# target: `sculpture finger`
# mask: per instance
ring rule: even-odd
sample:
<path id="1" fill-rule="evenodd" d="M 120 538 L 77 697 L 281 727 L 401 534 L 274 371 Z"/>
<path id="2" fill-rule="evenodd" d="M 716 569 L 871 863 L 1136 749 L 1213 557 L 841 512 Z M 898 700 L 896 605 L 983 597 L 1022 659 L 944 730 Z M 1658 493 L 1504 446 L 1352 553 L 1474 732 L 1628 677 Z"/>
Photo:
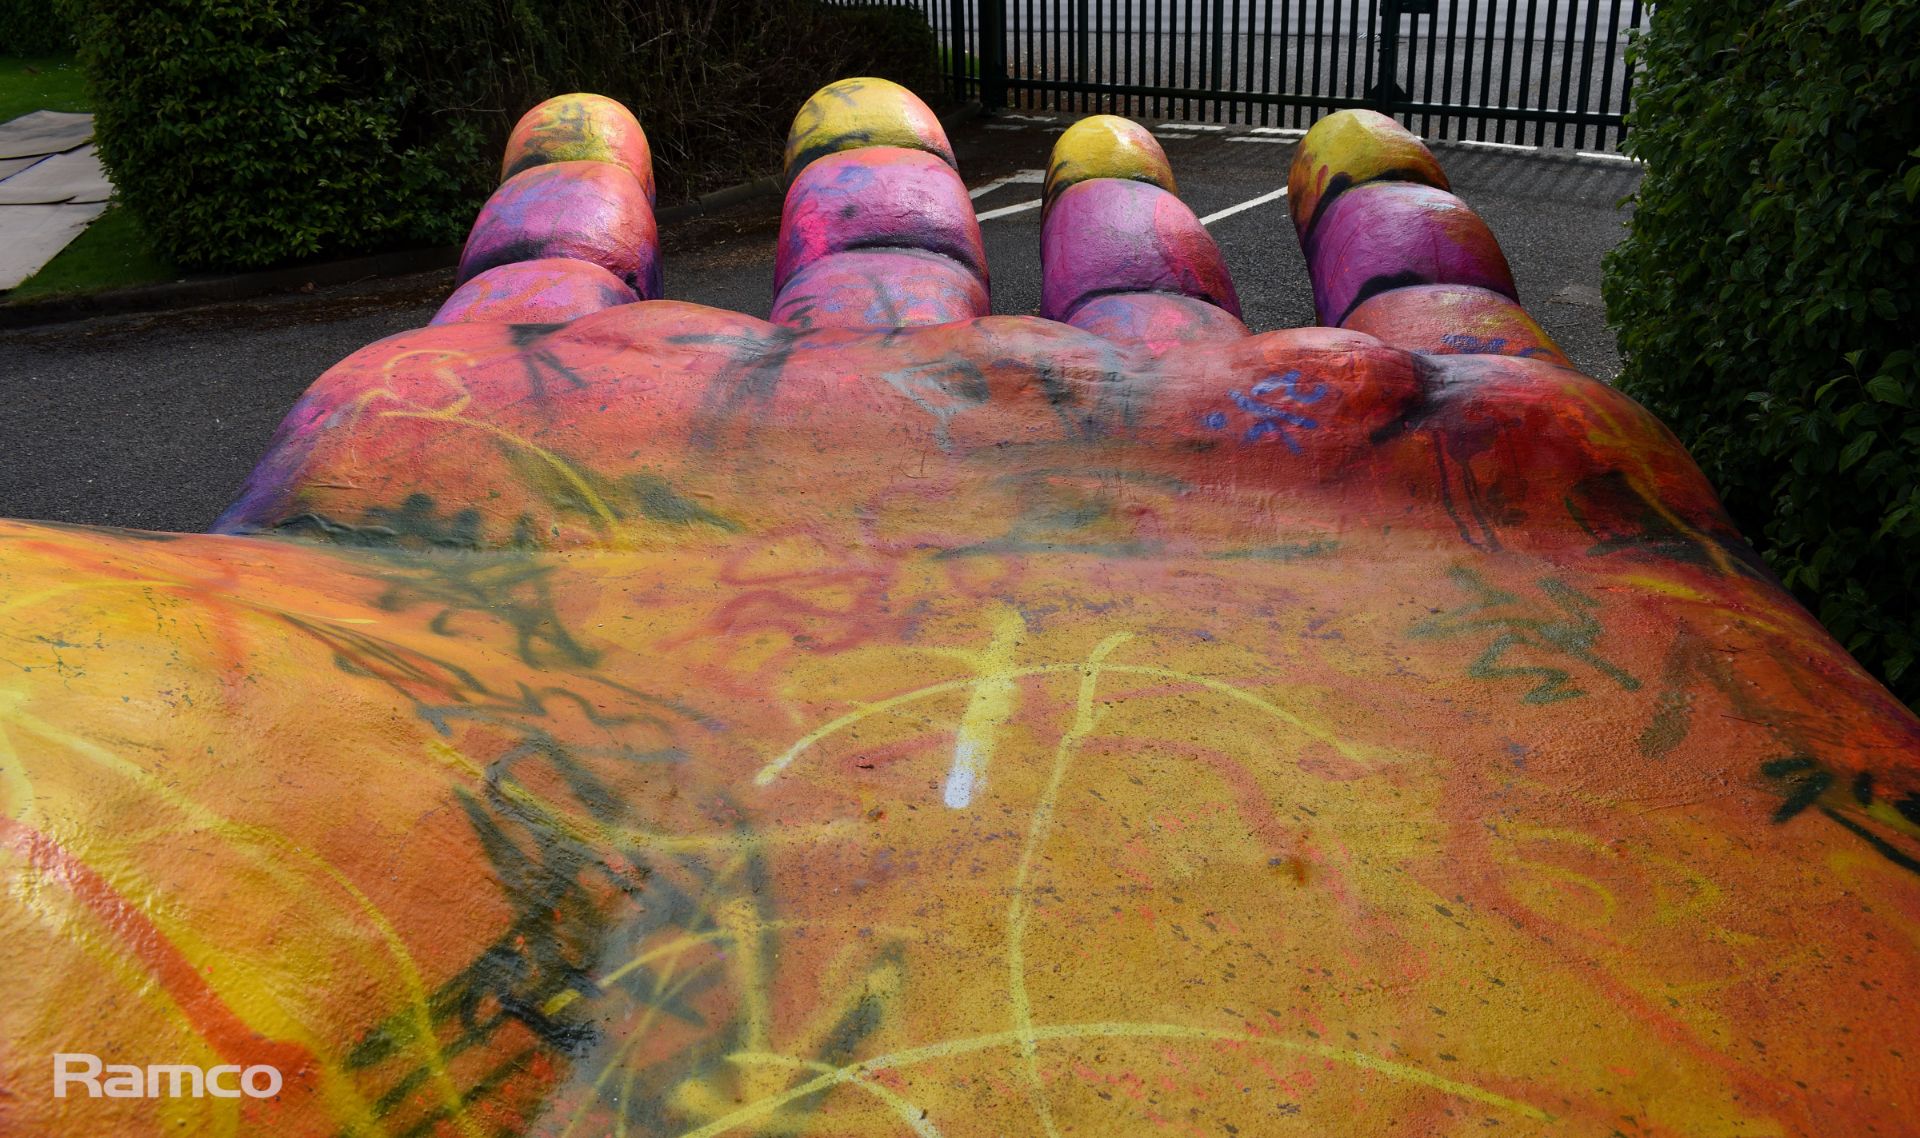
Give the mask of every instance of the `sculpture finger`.
<path id="1" fill-rule="evenodd" d="M 854 77 L 833 82 L 813 94 L 797 113 L 789 133 L 784 156 L 784 172 L 791 181 L 816 159 L 844 150 L 880 146 L 924 151 L 957 169 L 957 161 L 937 116 L 911 91 L 887 80 L 870 77 Z"/>
<path id="2" fill-rule="evenodd" d="M 1101 178 L 1115 178 L 1144 182 L 1178 194 L 1169 163 L 1159 143 L 1147 129 L 1127 119 L 1112 115 L 1093 115 L 1078 121 L 1064 131 L 1053 147 L 1043 189 L 1043 210 L 1049 208 L 1057 195 L 1074 184 Z"/>
<path id="3" fill-rule="evenodd" d="M 1314 229 L 1323 210 L 1349 188 L 1370 182 L 1385 181 L 1410 182 L 1448 191 L 1450 183 L 1430 149 L 1391 118 L 1375 111 L 1355 109 L 1335 113 L 1319 120 L 1300 142 L 1291 165 L 1288 182 L 1290 212 L 1303 245 Z"/>
<path id="4" fill-rule="evenodd" d="M 1341 326 L 1371 335 L 1395 347 L 1431 355 L 1474 354 L 1522 356 L 1572 367 L 1562 349 L 1514 299 L 1488 289 L 1462 284 L 1412 285 L 1380 293 L 1358 304 Z"/>
<path id="5" fill-rule="evenodd" d="M 891 328 L 950 323 L 989 313 L 986 258 L 972 204 L 937 119 L 913 93 L 883 80 L 853 79 L 832 84 L 813 95 L 796 118 L 787 147 L 790 184 L 785 201 L 775 267 L 773 322 L 793 327 Z"/>
<path id="6" fill-rule="evenodd" d="M 633 302 L 640 299 L 627 283 L 599 265 L 567 257 L 553 257 L 501 265 L 478 274 L 455 291 L 433 317 L 431 324 L 480 323 L 549 324 L 565 322 L 607 308 Z"/>
<path id="7" fill-rule="evenodd" d="M 1468 354 L 1522 356 L 1571 367 L 1563 351 L 1519 303 L 1511 272 L 1496 239 L 1481 219 L 1448 189 L 1447 177 L 1422 142 L 1390 118 L 1368 111 L 1345 111 L 1321 120 L 1303 140 L 1289 177 L 1291 208 L 1313 281 L 1319 320 L 1369 334 L 1394 346 L 1431 355 Z"/>
<path id="8" fill-rule="evenodd" d="M 552 97 L 529 110 L 517 123 L 505 147 L 500 176 L 503 182 L 524 170 L 556 162 L 586 160 L 609 162 L 631 172 L 640 183 L 650 205 L 657 202 L 649 143 L 637 119 L 626 107 L 611 98 L 589 93 L 573 93 Z"/>
<path id="9" fill-rule="evenodd" d="M 657 299 L 662 295 L 657 229 L 641 183 L 624 168 L 607 162 L 580 160 L 538 165 L 509 178 L 484 204 L 470 233 L 460 259 L 456 280 L 463 284 L 486 270 L 503 265 L 548 258 L 567 257 L 597 265 L 621 279 L 642 298 Z"/>
<path id="10" fill-rule="evenodd" d="M 610 305 L 663 296 L 658 237 L 653 211 L 654 184 L 649 149 L 639 123 L 618 103 L 600 96 L 575 94 L 548 99 L 525 114 L 511 136 L 501 165 L 505 180 L 481 209 L 460 257 L 457 280 L 463 286 L 488 273 L 485 284 L 460 290 L 436 316 L 435 323 L 484 320 L 546 322 L 569 319 Z M 616 277 L 629 291 L 612 290 L 592 272 L 550 264 L 538 269 L 500 272 L 504 267 L 568 259 Z"/>
<path id="11" fill-rule="evenodd" d="M 1487 289 L 1517 300 L 1517 293 L 1506 258 L 1488 227 L 1465 203 L 1447 191 L 1412 183 L 1380 182 L 1349 189 L 1327 206 L 1305 249 L 1319 323 L 1339 326 L 1363 302 L 1383 292 L 1412 285 L 1461 284 Z"/>
<path id="12" fill-rule="evenodd" d="M 1172 174 L 1157 143 L 1137 125 L 1109 115 L 1077 122 L 1056 144 L 1050 164 L 1042 232 L 1043 314 L 1108 339 L 1158 350 L 1179 343 L 1235 338 L 1247 335 L 1234 286 L 1216 242 L 1174 192 Z"/>

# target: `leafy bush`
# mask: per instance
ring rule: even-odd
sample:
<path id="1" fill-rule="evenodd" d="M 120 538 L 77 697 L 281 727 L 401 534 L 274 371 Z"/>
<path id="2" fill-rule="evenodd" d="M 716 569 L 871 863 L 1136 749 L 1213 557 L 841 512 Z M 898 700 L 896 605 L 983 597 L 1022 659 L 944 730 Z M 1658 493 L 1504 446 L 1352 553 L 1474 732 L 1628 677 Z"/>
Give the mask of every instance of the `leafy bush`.
<path id="1" fill-rule="evenodd" d="M 1920 270 L 1920 0 L 1662 0 L 1635 52 L 1643 65 L 1627 148 L 1648 163 L 1628 237 L 1607 261 L 1605 292 L 1626 365 L 1620 383 L 1679 432 L 1780 578 L 1860 660 L 1910 704 L 1920 700 L 1920 589 L 1920 321 L 1915 276 Z"/>
<path id="2" fill-rule="evenodd" d="M 458 241 L 496 180 L 499 149 L 518 114 L 542 97 L 573 90 L 593 90 L 627 102 L 650 133 L 663 203 L 776 168 L 786 125 L 806 94 L 851 70 L 925 85 L 933 68 L 932 32 L 903 23 L 907 11 L 830 8 L 807 0 L 561 0 L 536 6 L 515 0 L 419 0 L 393 5 L 352 0 L 65 0 L 74 11 L 97 110 L 96 141 L 126 205 L 141 218 L 162 253 L 184 268 L 263 266 L 322 255 Z"/>
<path id="3" fill-rule="evenodd" d="M 72 51 L 74 46 L 70 26 L 56 9 L 56 0 L 0 0 L 0 55 L 16 57 L 33 57 L 63 54 Z"/>

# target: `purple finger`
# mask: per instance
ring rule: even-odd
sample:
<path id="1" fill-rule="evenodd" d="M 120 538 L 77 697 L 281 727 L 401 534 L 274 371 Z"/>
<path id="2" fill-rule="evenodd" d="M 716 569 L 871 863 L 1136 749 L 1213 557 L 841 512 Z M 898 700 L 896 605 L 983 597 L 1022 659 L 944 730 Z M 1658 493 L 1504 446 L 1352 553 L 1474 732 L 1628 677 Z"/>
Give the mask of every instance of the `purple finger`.
<path id="1" fill-rule="evenodd" d="M 468 238 L 460 260 L 457 280 L 463 284 L 488 269 L 507 264 L 558 257 L 571 258 L 598 265 L 622 280 L 642 298 L 653 299 L 662 295 L 657 233 L 652 211 L 641 183 L 623 167 L 607 162 L 583 160 L 538 165 L 516 174 L 495 191 L 483 207 Z"/>
<path id="2" fill-rule="evenodd" d="M 562 323 L 599 310 L 636 301 L 638 297 L 627 284 L 600 266 L 569 258 L 547 258 L 498 266 L 479 274 L 454 291 L 430 323 Z"/>
<path id="3" fill-rule="evenodd" d="M 1144 293 L 1170 294 L 1202 301 L 1237 319 L 1241 311 L 1233 283 L 1214 240 L 1179 198 L 1156 185 L 1114 178 L 1100 178 L 1075 184 L 1060 192 L 1047 215 L 1042 232 L 1043 316 L 1071 322 L 1077 309 L 1098 297 L 1111 294 Z"/>
<path id="4" fill-rule="evenodd" d="M 1489 228 L 1463 201 L 1446 191 L 1409 182 L 1374 182 L 1344 192 L 1327 207 L 1304 246 L 1319 320 L 1326 325 L 1340 325 L 1360 303 L 1389 290 L 1418 284 L 1467 284 L 1518 298 L 1506 259 Z"/>

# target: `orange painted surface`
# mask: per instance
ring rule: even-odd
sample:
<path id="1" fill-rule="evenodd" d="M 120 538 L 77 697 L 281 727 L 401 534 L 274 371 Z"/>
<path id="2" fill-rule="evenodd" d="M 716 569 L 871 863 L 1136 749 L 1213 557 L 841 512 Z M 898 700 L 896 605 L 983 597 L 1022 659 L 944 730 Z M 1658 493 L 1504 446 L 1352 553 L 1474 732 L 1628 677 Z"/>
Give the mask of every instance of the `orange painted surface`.
<path id="1" fill-rule="evenodd" d="M 674 301 L 646 301 L 543 327 L 450 323 L 380 341 L 337 365 L 299 402 L 219 536 L 158 535 L 19 523 L 0 524 L 0 916 L 14 981 L 0 1012 L 0 1132 L 39 1135 L 363 1135 L 1910 1134 L 1920 962 L 1920 725 L 1763 574 L 1674 438 L 1623 395 L 1556 363 L 1495 355 L 1415 355 L 1353 330 L 1308 329 L 1142 346 L 1027 317 L 808 333 Z M 287 1077 L 276 1100 L 51 1098 L 52 1054 L 81 1050 L 115 1063 L 275 1063 Z"/>

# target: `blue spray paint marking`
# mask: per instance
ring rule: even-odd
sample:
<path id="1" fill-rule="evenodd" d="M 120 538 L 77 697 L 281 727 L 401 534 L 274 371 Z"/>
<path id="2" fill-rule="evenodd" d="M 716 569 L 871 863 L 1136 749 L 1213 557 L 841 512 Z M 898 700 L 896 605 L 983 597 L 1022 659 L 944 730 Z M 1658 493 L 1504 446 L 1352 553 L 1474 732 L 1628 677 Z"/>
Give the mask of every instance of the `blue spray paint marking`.
<path id="1" fill-rule="evenodd" d="M 1503 354 L 1507 342 L 1505 338 L 1484 338 L 1462 333 L 1449 333 L 1441 335 L 1440 340 L 1442 345 L 1464 354 Z"/>
<path id="2" fill-rule="evenodd" d="M 1531 346 L 1508 352 L 1509 341 L 1503 337 L 1486 338 L 1460 333 L 1450 333 L 1440 336 L 1440 344 L 1463 354 L 1513 355 L 1522 358 L 1532 358 L 1552 354 L 1547 348 Z"/>
<path id="3" fill-rule="evenodd" d="M 1234 389 L 1227 393 L 1232 402 L 1256 421 L 1242 434 L 1242 442 L 1254 443 L 1272 434 L 1293 453 L 1299 453 L 1300 447 L 1287 428 L 1316 429 L 1319 425 L 1318 421 L 1306 415 L 1260 400 L 1277 392 L 1294 406 L 1310 405 L 1322 399 L 1327 391 L 1326 384 L 1318 384 L 1304 391 L 1300 387 L 1300 371 L 1293 370 L 1279 376 L 1263 379 L 1252 387 L 1250 396 Z M 1203 416 L 1202 423 L 1209 429 L 1220 430 L 1229 428 L 1230 418 L 1226 412 L 1215 411 Z"/>

